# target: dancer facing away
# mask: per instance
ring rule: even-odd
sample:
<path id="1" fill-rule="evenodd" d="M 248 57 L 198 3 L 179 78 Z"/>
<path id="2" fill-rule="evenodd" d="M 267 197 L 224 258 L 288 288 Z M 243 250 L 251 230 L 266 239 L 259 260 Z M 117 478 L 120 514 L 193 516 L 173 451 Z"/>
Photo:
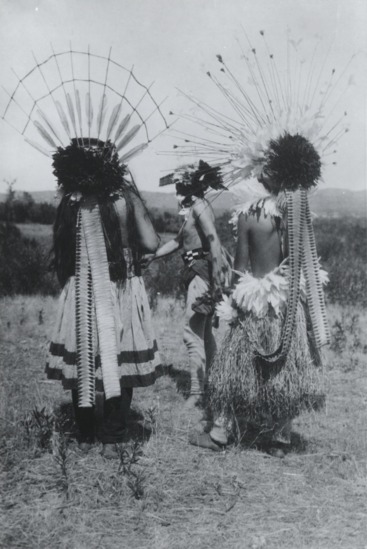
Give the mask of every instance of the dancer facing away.
<path id="1" fill-rule="evenodd" d="M 46 370 L 48 378 L 61 380 L 65 389 L 71 389 L 76 420 L 79 431 L 79 446 L 84 451 L 89 451 L 95 439 L 95 390 L 104 392 L 103 421 L 101 435 L 104 457 L 109 458 L 118 457 L 117 444 L 124 440 L 127 418 L 134 388 L 152 384 L 160 372 L 157 346 L 151 323 L 151 315 L 143 281 L 139 271 L 139 260 L 142 254 L 156 251 L 159 242 L 145 207 L 125 165 L 120 165 L 115 146 L 111 143 L 89 138 L 82 148 L 75 138 L 69 147 L 60 148 L 54 156 L 54 171 L 63 194 L 54 226 L 54 243 L 55 267 L 62 289 Z M 84 169 L 89 177 L 80 177 Z"/>
<path id="2" fill-rule="evenodd" d="M 212 324 L 215 302 L 222 296 L 222 287 L 228 286 L 230 270 L 229 258 L 221 245 L 215 226 L 215 217 L 211 206 L 204 196 L 209 187 L 216 189 L 222 188 L 221 178 L 218 169 L 212 168 L 202 160 L 197 164 L 184 166 L 175 172 L 161 179 L 160 186 L 175 183 L 182 214 L 185 220 L 177 236 L 159 248 L 155 254 L 147 257 L 148 262 L 164 257 L 180 249 L 184 250 L 182 257 L 185 265 L 184 279 L 187 290 L 185 317 L 184 340 L 189 356 L 191 382 L 190 395 L 186 404 L 188 408 L 197 405 L 203 396 L 207 373 L 216 350 L 216 343 L 212 331 Z"/>
<path id="3" fill-rule="evenodd" d="M 151 385 L 161 371 L 145 288 L 139 270 L 139 260 L 144 253 L 156 251 L 159 241 L 126 164 L 169 127 L 159 104 L 134 72 L 111 58 L 111 49 L 108 56 L 91 53 L 89 46 L 87 51 L 67 49 L 47 56 L 18 81 L 2 117 L 36 150 L 53 159 L 54 171 L 62 197 L 54 227 L 55 268 L 62 287 L 56 322 L 46 369 L 49 378 L 62 380 L 64 387 L 72 390 L 76 419 L 79 427 L 81 448 L 89 451 L 95 435 L 95 391 L 103 391 L 105 400 L 102 439 L 105 457 L 117 457 L 116 444 L 123 440 L 133 387 Z M 32 100 L 24 102 L 24 89 Z"/>
<path id="4" fill-rule="evenodd" d="M 238 211 L 238 237 L 234 268 L 234 286 L 231 297 L 217 306 L 218 316 L 230 322 L 230 328 L 213 363 L 210 378 L 210 399 L 215 420 L 211 433 L 191 434 L 190 443 L 218 451 L 228 442 L 228 429 L 241 423 L 240 419 L 257 427 L 259 433 L 267 433 L 267 450 L 281 458 L 290 444 L 291 420 L 303 410 L 318 409 L 324 400 L 322 379 L 323 373 L 319 349 L 328 339 L 322 283 L 328 279 L 319 267 L 306 190 L 314 185 L 320 174 L 320 159 L 314 147 L 303 136 L 286 134 L 270 144 L 266 163 L 259 179 L 268 195 Z"/>

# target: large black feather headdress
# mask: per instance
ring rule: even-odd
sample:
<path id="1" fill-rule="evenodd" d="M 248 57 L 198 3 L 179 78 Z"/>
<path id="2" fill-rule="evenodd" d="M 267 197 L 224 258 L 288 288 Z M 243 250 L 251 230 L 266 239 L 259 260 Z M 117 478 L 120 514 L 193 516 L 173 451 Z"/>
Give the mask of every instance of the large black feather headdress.
<path id="1" fill-rule="evenodd" d="M 182 166 L 176 169 L 175 172 L 168 175 L 160 179 L 160 186 L 165 186 L 171 184 L 175 184 L 177 193 L 183 196 L 195 195 L 196 196 L 202 196 L 210 188 L 214 190 L 226 190 L 219 167 L 214 167 L 210 165 L 202 160 L 198 161 L 200 162 Z"/>

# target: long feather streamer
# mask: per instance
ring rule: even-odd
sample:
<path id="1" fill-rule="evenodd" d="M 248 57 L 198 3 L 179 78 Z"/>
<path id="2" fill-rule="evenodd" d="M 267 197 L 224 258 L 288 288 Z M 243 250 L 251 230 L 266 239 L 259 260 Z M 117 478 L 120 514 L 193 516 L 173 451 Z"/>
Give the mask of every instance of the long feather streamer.
<path id="1" fill-rule="evenodd" d="M 62 140 L 61 138 L 56 130 L 49 120 L 45 113 L 41 110 L 39 109 L 37 112 L 37 113 L 43 120 L 46 124 L 48 128 L 53 134 L 60 143 L 62 146 L 63 144 Z"/>
<path id="2" fill-rule="evenodd" d="M 99 138 L 101 132 L 102 126 L 103 125 L 106 114 L 107 99 L 106 94 L 102 94 L 100 105 L 97 117 L 97 128 L 98 136 Z"/>
<path id="3" fill-rule="evenodd" d="M 95 400 L 94 363 L 93 340 L 93 298 L 91 274 L 86 243 L 82 227 L 82 214 L 79 210 L 78 215 L 76 246 L 75 298 L 77 359 L 77 365 L 78 405 L 81 407 L 89 407 L 93 406 Z"/>
<path id="4" fill-rule="evenodd" d="M 35 121 L 33 122 L 40 134 L 44 139 L 52 148 L 56 149 L 57 147 L 56 143 L 54 141 L 51 136 L 43 127 L 38 121 Z"/>
<path id="5" fill-rule="evenodd" d="M 90 93 L 88 92 L 87 91 L 86 98 L 86 110 L 87 122 L 89 130 L 89 133 L 93 122 L 93 107 Z"/>
<path id="6" fill-rule="evenodd" d="M 62 124 L 70 140 L 71 137 L 71 134 L 69 124 L 67 118 L 67 117 L 60 102 L 56 101 L 56 107 Z"/>
<path id="7" fill-rule="evenodd" d="M 148 147 L 148 143 L 144 143 L 139 145 L 138 145 L 120 157 L 120 164 L 123 164 L 134 157 L 140 153 Z"/>
<path id="8" fill-rule="evenodd" d="M 121 103 L 118 103 L 113 109 L 108 123 L 107 130 L 106 140 L 109 140 L 112 131 L 118 121 L 121 109 Z"/>
<path id="9" fill-rule="evenodd" d="M 66 99 L 69 115 L 74 129 L 75 135 L 77 135 L 76 120 L 75 115 L 74 108 L 71 97 L 69 93 L 66 94 Z"/>
<path id="10" fill-rule="evenodd" d="M 117 142 L 126 128 L 130 121 L 131 117 L 131 115 L 126 115 L 120 123 L 116 131 L 115 137 L 114 141 Z"/>
<path id="11" fill-rule="evenodd" d="M 45 149 L 40 145 L 26 137 L 25 136 L 25 141 L 30 145 L 43 154 L 48 157 L 52 157 L 52 153 L 51 153 Z"/>
<path id="12" fill-rule="evenodd" d="M 324 294 L 320 278 L 319 267 L 315 238 L 312 222 L 308 199 L 306 205 L 306 219 L 304 245 L 303 264 L 303 270 L 306 281 L 306 286 L 307 300 L 316 346 L 320 347 L 329 343 L 330 337 L 329 328 L 326 316 L 326 311 Z"/>
<path id="13" fill-rule="evenodd" d="M 78 118 L 80 132 L 80 136 L 84 135 L 83 134 L 82 129 L 82 112 L 81 105 L 80 94 L 78 89 L 75 89 L 75 93 L 76 107 Z"/>
<path id="14" fill-rule="evenodd" d="M 82 229 L 86 244 L 91 272 L 96 315 L 96 319 L 104 389 L 106 399 L 120 396 L 121 392 L 119 380 L 116 337 L 113 304 L 112 298 L 107 254 L 98 201 L 92 197 L 82 202 L 81 211 Z"/>
<path id="15" fill-rule="evenodd" d="M 135 125 L 116 145 L 117 151 L 119 151 L 129 143 L 136 135 L 140 129 L 142 127 L 139 125 Z"/>

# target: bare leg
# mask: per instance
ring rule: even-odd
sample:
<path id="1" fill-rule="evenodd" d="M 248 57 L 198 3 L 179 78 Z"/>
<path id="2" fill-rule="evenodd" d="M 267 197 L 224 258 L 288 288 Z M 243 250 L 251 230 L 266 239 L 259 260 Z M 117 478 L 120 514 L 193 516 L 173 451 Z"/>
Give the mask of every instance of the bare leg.
<path id="1" fill-rule="evenodd" d="M 204 381 L 206 366 L 205 344 L 204 340 L 205 336 L 205 327 L 207 316 L 192 311 L 192 305 L 198 296 L 202 295 L 207 289 L 207 284 L 200 277 L 196 276 L 191 282 L 188 289 L 185 318 L 184 340 L 189 356 L 189 361 L 191 381 L 190 397 L 195 396 L 197 401 L 204 392 Z"/>
<path id="2" fill-rule="evenodd" d="M 215 356 L 217 349 L 216 341 L 213 334 L 212 321 L 212 316 L 207 316 L 205 323 L 204 341 L 205 349 L 206 361 L 205 382 L 207 382 L 210 371 L 211 365 Z"/>

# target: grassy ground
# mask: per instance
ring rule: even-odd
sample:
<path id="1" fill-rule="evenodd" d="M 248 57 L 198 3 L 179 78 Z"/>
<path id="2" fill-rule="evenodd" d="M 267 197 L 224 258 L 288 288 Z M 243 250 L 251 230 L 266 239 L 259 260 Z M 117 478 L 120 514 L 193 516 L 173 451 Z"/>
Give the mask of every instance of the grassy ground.
<path id="1" fill-rule="evenodd" d="M 108 461 L 101 456 L 98 444 L 87 457 L 79 452 L 74 435 L 75 428 L 70 418 L 70 393 L 64 393 L 57 383 L 46 381 L 43 371 L 56 303 L 53 298 L 19 297 L 1 300 L 0 403 L 0 421 L 3 432 L 1 454 L 2 513 L 0 519 L 0 546 L 5 548 L 46 549 L 148 548 L 167 549 L 195 548 L 252 549 L 336 548 L 345 549 L 366 548 L 366 517 L 366 341 L 362 340 L 361 327 L 366 314 L 333 306 L 329 310 L 333 332 L 333 344 L 326 357 L 329 383 L 327 411 L 317 415 L 303 415 L 294 423 L 294 450 L 281 461 L 246 445 L 234 446 L 219 454 L 189 446 L 186 437 L 199 418 L 198 413 L 186 412 L 183 392 L 187 386 L 187 366 L 185 350 L 181 342 L 182 304 L 167 298 L 158 300 L 155 316 L 156 328 L 164 363 L 172 364 L 171 376 L 162 378 L 153 387 L 135 390 L 130 425 L 131 438 L 120 460 Z"/>

